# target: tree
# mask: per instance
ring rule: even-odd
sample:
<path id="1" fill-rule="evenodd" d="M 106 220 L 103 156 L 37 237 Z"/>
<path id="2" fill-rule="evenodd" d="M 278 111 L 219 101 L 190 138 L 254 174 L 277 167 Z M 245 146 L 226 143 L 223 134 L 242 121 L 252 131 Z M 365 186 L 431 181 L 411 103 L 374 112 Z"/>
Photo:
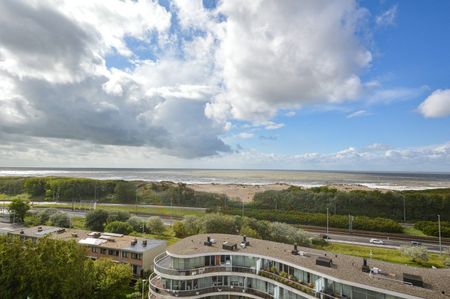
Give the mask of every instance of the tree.
<path id="1" fill-rule="evenodd" d="M 44 224 L 48 221 L 49 221 L 51 215 L 52 215 L 58 212 L 58 210 L 54 208 L 49 208 L 42 210 L 37 213 L 37 215 L 40 219 L 40 224 Z"/>
<path id="2" fill-rule="evenodd" d="M 186 216 L 185 215 L 183 222 L 186 233 L 186 236 L 194 235 L 199 233 L 201 224 L 200 225 L 200 220 L 198 217 L 190 215 Z"/>
<path id="3" fill-rule="evenodd" d="M 115 221 L 123 221 L 121 222 L 127 221 L 130 217 L 130 216 L 129 212 L 125 211 L 120 211 L 120 210 L 118 211 L 113 211 L 109 212 L 109 215 L 107 219 L 107 223 Z"/>
<path id="4" fill-rule="evenodd" d="M 165 230 L 165 226 L 160 217 L 156 216 L 153 216 L 149 218 L 147 223 L 147 227 L 150 233 L 154 234 L 159 235 L 163 234 Z"/>
<path id="5" fill-rule="evenodd" d="M 130 182 L 123 181 L 119 181 L 116 185 L 115 190 L 114 188 L 115 198 L 120 202 L 134 202 L 136 199 L 136 187 L 134 183 Z"/>
<path id="6" fill-rule="evenodd" d="M 71 224 L 71 222 L 69 217 L 66 213 L 60 212 L 54 213 L 56 214 L 51 215 L 49 221 L 50 225 L 55 226 L 69 228 Z"/>
<path id="7" fill-rule="evenodd" d="M 428 251 L 426 247 L 424 246 L 401 246 L 400 249 L 401 253 L 406 256 L 410 257 L 413 261 L 421 263 L 424 262 L 428 261 Z"/>
<path id="8" fill-rule="evenodd" d="M 143 219 L 136 216 L 134 216 L 130 218 L 126 221 L 133 227 L 133 230 L 138 232 L 142 232 L 143 228 L 145 228 L 145 222 Z"/>
<path id="9" fill-rule="evenodd" d="M 97 210 L 89 211 L 86 215 L 86 220 L 85 224 L 86 228 L 87 228 L 93 231 L 102 231 L 104 230 L 104 226 L 106 222 L 109 215 L 107 211 L 101 209 Z"/>
<path id="10" fill-rule="evenodd" d="M 11 217 L 15 217 L 15 220 L 22 223 L 27 212 L 30 208 L 29 202 L 30 201 L 19 198 L 14 198 L 11 202 L 8 207 L 9 211 L 13 214 Z"/>
<path id="11" fill-rule="evenodd" d="M 124 298 L 126 293 L 129 291 L 129 284 L 131 280 L 132 276 L 132 271 L 130 265 L 115 263 L 109 260 L 104 259 L 100 259 L 94 262 L 94 278 L 96 282 L 94 293 L 94 298 L 103 299 L 115 299 Z"/>
<path id="12" fill-rule="evenodd" d="M 187 236 L 185 227 L 183 222 L 181 221 L 175 221 L 177 222 L 173 223 L 172 228 L 173 232 L 174 232 L 176 237 L 181 238 L 185 237 Z"/>
<path id="13" fill-rule="evenodd" d="M 120 221 L 115 221 L 108 223 L 105 227 L 105 231 L 113 233 L 118 233 L 127 235 L 133 231 L 133 228 L 129 223 Z"/>
<path id="14" fill-rule="evenodd" d="M 46 187 L 46 178 L 27 178 L 24 182 L 24 187 L 26 192 L 32 196 L 43 196 L 45 195 Z"/>
<path id="15" fill-rule="evenodd" d="M 6 236 L 8 237 L 0 237 L 0 270 L 0 298 L 31 298 L 36 299 L 53 298 L 58 299 L 67 298 L 71 299 L 80 298 L 92 298 L 93 282 L 90 268 L 92 264 L 91 260 L 85 258 L 85 249 L 73 241 L 70 242 L 45 238 L 41 238 L 38 242 L 22 241 L 18 238 Z"/>
<path id="16" fill-rule="evenodd" d="M 202 219 L 202 231 L 206 233 L 220 233 L 235 234 L 240 230 L 236 225 L 234 217 L 228 215 L 216 214 L 206 214 Z"/>
<path id="17" fill-rule="evenodd" d="M 248 237 L 255 238 L 261 238 L 255 230 L 248 226 L 242 226 L 240 230 L 240 234 Z"/>

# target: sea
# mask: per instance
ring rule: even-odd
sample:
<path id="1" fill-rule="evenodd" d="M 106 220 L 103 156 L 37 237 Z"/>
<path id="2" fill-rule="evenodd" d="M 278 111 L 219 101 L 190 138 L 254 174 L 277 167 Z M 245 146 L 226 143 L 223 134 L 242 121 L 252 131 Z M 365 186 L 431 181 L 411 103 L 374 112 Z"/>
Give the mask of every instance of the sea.
<path id="1" fill-rule="evenodd" d="M 367 187 L 396 190 L 421 190 L 439 188 L 450 188 L 450 173 L 390 172 L 367 172 L 345 171 L 321 171 L 289 170 L 255 170 L 233 169 L 164 169 L 88 168 L 22 168 L 0 167 L 0 176 L 21 176 L 40 177 L 51 176 L 105 179 L 137 180 L 158 182 L 163 181 L 179 182 L 190 184 L 240 184 L 245 185 L 286 184 L 307 187 L 312 187 L 336 184 L 362 185 Z"/>

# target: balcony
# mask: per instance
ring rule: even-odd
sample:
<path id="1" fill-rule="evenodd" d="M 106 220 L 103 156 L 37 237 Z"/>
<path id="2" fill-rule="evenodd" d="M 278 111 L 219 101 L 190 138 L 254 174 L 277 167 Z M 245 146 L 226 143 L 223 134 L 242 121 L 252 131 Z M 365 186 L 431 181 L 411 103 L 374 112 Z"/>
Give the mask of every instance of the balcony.
<path id="1" fill-rule="evenodd" d="M 189 297 L 200 296 L 205 294 L 220 293 L 232 292 L 241 295 L 248 294 L 256 296 L 260 298 L 269 299 L 275 298 L 273 296 L 262 291 L 246 287 L 240 286 L 213 286 L 205 288 L 190 290 L 172 290 L 164 289 L 159 276 L 152 274 L 149 279 L 149 290 L 150 288 L 149 298 L 161 298 L 184 297 Z"/>
<path id="2" fill-rule="evenodd" d="M 227 265 L 223 266 L 208 266 L 190 269 L 186 269 L 180 270 L 171 268 L 170 261 L 171 257 L 164 253 L 155 258 L 154 263 L 154 268 L 157 273 L 176 276 L 191 276 L 219 272 L 230 272 L 245 273 L 256 274 L 256 269 L 247 267 L 243 267 Z"/>

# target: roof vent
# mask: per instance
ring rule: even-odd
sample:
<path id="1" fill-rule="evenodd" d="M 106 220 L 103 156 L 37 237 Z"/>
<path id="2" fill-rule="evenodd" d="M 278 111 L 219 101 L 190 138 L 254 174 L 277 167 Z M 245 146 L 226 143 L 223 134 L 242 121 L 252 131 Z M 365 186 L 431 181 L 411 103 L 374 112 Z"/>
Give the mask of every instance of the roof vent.
<path id="1" fill-rule="evenodd" d="M 146 247 L 147 245 L 147 240 L 143 240 L 142 243 L 143 247 Z"/>
<path id="2" fill-rule="evenodd" d="M 318 257 L 317 257 L 316 261 L 316 265 L 318 265 L 331 268 L 332 264 L 332 259 L 325 257 L 320 256 Z"/>
<path id="3" fill-rule="evenodd" d="M 235 243 L 230 243 L 225 241 L 225 242 L 222 243 L 222 249 L 234 251 L 235 250 L 237 250 L 237 244 Z"/>
<path id="4" fill-rule="evenodd" d="M 299 255 L 299 252 L 297 247 L 297 243 L 295 243 L 294 245 L 294 249 L 290 252 L 294 255 Z"/>
<path id="5" fill-rule="evenodd" d="M 362 271 L 368 273 L 370 272 L 370 267 L 368 265 L 366 257 L 365 259 L 364 257 L 363 262 Z"/>
<path id="6" fill-rule="evenodd" d="M 79 236 L 78 235 L 77 233 L 71 233 L 71 236 L 75 238 Z"/>
<path id="7" fill-rule="evenodd" d="M 43 228 L 42 230 L 42 226 L 39 226 L 37 229 L 38 232 L 42 232 Z"/>
<path id="8" fill-rule="evenodd" d="M 65 228 L 61 228 L 57 230 L 57 233 L 60 234 L 65 232 L 66 231 Z"/>
<path id="9" fill-rule="evenodd" d="M 246 247 L 250 245 L 250 243 L 247 239 L 246 235 L 244 235 L 243 238 L 242 242 L 240 243 L 241 247 L 245 248 Z"/>
<path id="10" fill-rule="evenodd" d="M 137 240 L 135 237 L 131 242 L 131 246 L 135 246 L 137 244 Z"/>
<path id="11" fill-rule="evenodd" d="M 212 242 L 210 237 L 208 234 L 207 239 L 204 243 L 205 246 L 212 246 Z"/>
<path id="12" fill-rule="evenodd" d="M 20 234 L 24 234 L 24 230 L 22 230 L 24 229 L 20 230 Z"/>
<path id="13" fill-rule="evenodd" d="M 423 281 L 421 276 L 412 274 L 403 273 L 403 282 L 406 283 L 410 284 L 414 286 L 421 287 L 423 287 Z"/>

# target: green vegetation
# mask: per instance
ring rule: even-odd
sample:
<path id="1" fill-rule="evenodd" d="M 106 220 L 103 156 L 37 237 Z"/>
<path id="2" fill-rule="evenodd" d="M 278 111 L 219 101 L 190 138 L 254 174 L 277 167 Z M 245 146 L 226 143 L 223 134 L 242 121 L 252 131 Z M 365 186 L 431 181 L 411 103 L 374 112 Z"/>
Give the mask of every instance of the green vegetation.
<path id="1" fill-rule="evenodd" d="M 0 286 L 0 298 L 27 298 L 40 299 L 53 298 L 57 299 L 62 298 L 92 298 L 96 299 L 117 298 L 124 298 L 129 291 L 129 286 L 132 276 L 131 268 L 125 264 L 118 264 L 108 260 L 99 260 L 95 261 L 85 258 L 85 249 L 73 241 L 68 242 L 43 238 L 38 242 L 22 241 L 19 238 L 0 236 Z"/>
<path id="2" fill-rule="evenodd" d="M 107 211 L 100 209 L 96 209 L 98 210 L 93 210 L 88 212 L 86 215 L 86 221 L 85 225 L 89 230 L 102 232 L 103 231 L 108 219 L 109 215 Z"/>
<path id="3" fill-rule="evenodd" d="M 414 228 L 423 232 L 424 234 L 432 236 L 438 236 L 439 234 L 439 229 L 438 222 L 436 221 L 418 221 L 414 226 Z M 441 221 L 441 236 L 444 237 L 450 237 L 450 222 L 448 221 Z"/>
<path id="4" fill-rule="evenodd" d="M 16 222 L 24 222 L 24 219 L 27 212 L 30 208 L 29 202 L 26 200 L 19 198 L 14 198 L 8 206 L 9 211 L 12 215 L 10 216 L 14 218 Z"/>
<path id="5" fill-rule="evenodd" d="M 206 213 L 202 210 L 185 208 L 179 209 L 168 207 L 136 207 L 132 205 L 124 206 L 120 206 L 108 204 L 97 204 L 97 208 L 109 211 L 121 211 L 131 213 L 135 213 L 151 215 L 171 216 L 176 217 L 182 217 L 188 215 L 196 215 L 200 216 Z M 59 203 L 57 204 L 44 204 L 36 205 L 36 207 L 41 208 L 55 208 L 72 209 L 72 203 Z M 74 208 L 81 210 L 91 210 L 94 206 L 91 204 L 77 204 Z"/>
<path id="6" fill-rule="evenodd" d="M 165 230 L 165 226 L 163 222 L 160 217 L 156 216 L 154 216 L 149 218 L 146 225 L 146 229 L 151 233 L 154 234 L 159 235 L 163 234 Z"/>
<path id="7" fill-rule="evenodd" d="M 287 211 L 263 209 L 245 209 L 245 215 L 261 220 L 276 221 L 280 221 L 292 224 L 322 226 L 326 226 L 327 221 L 326 214 L 312 213 L 303 213 L 295 211 Z M 399 223 L 395 222 L 394 220 L 381 218 L 371 218 L 364 216 L 354 216 L 352 222 L 352 229 L 386 232 L 402 232 L 403 230 Z M 338 215 L 331 215 L 329 218 L 329 223 L 330 227 L 343 228 L 348 228 L 349 224 L 349 220 L 348 216 Z M 222 210 L 223 213 L 233 215 L 238 215 L 242 214 L 242 210 L 237 208 L 230 208 Z"/>
<path id="8" fill-rule="evenodd" d="M 408 235 L 421 237 L 422 236 L 426 236 L 422 231 L 417 229 L 413 227 L 408 226 L 403 228 L 403 233 Z"/>
<path id="9" fill-rule="evenodd" d="M 183 184 L 178 184 L 167 182 L 154 182 L 150 183 L 139 181 L 107 180 L 98 180 L 82 178 L 40 177 L 2 177 L 0 180 L 0 194 L 11 196 L 27 193 L 35 200 L 68 201 L 89 201 L 126 203 L 131 204 L 140 203 L 171 206 L 169 205 L 180 206 L 205 207 L 225 206 L 229 201 L 225 195 L 203 192 L 197 192 Z"/>
<path id="10" fill-rule="evenodd" d="M 287 189 L 279 191 L 267 191 L 255 194 L 253 203 L 247 205 L 248 208 L 281 210 L 288 211 L 299 211 L 311 213 L 323 213 L 328 207 L 331 214 L 349 215 L 348 214 L 372 217 L 380 217 L 398 220 L 403 220 L 403 202 L 405 202 L 406 214 L 408 220 L 434 220 L 439 213 L 443 219 L 450 219 L 450 189 L 440 189 L 420 191 L 387 192 L 373 191 L 355 191 L 345 192 L 330 188 L 324 187 L 305 189 L 298 187 L 291 187 Z"/>
<path id="11" fill-rule="evenodd" d="M 111 221 L 113 222 L 109 222 L 105 227 L 105 231 L 108 232 L 115 233 L 124 234 L 128 235 L 129 234 L 133 231 L 133 227 L 129 224 L 127 222 L 117 221 Z"/>
<path id="12" fill-rule="evenodd" d="M 211 213 L 201 217 L 187 217 L 182 221 L 174 223 L 172 229 L 176 237 L 185 237 L 191 235 L 202 233 L 210 233 L 245 234 L 250 231 L 249 237 L 262 239 L 292 244 L 296 243 L 303 246 L 311 246 L 313 238 L 301 229 L 295 227 L 285 223 L 262 221 L 247 217 L 235 216 Z"/>
<path id="13" fill-rule="evenodd" d="M 413 260 L 409 255 L 400 254 L 399 249 L 393 249 L 377 247 L 366 246 L 362 246 L 351 244 L 347 244 L 329 243 L 325 246 L 321 246 L 320 249 L 326 250 L 335 253 L 340 254 L 344 254 L 386 261 L 389 262 L 401 264 L 406 264 L 414 266 L 429 267 L 434 266 L 440 268 L 445 267 L 444 263 L 446 256 L 441 256 L 437 254 L 428 254 L 428 262 L 424 262 Z"/>

